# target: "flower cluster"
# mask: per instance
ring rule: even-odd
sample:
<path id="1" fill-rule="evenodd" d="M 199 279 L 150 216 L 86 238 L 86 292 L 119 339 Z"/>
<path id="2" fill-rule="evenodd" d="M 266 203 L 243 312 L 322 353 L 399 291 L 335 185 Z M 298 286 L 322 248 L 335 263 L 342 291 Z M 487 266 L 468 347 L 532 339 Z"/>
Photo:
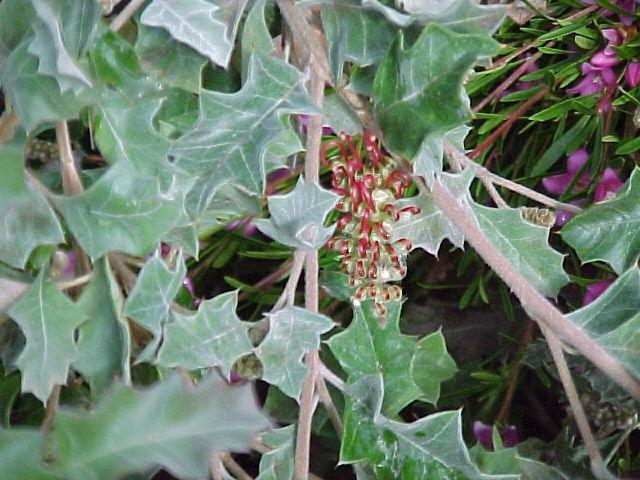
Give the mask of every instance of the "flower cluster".
<path id="1" fill-rule="evenodd" d="M 335 208 L 342 213 L 337 221 L 336 234 L 326 244 L 326 249 L 338 252 L 343 270 L 348 274 L 350 287 L 355 287 L 354 302 L 373 298 L 377 315 L 382 316 L 386 313 L 384 303 L 400 300 L 402 296 L 401 287 L 386 283 L 400 281 L 406 274 L 405 257 L 412 247 L 411 242 L 406 239 L 392 239 L 394 223 L 421 212 L 417 206 L 410 206 L 399 209 L 395 206 L 395 200 L 401 198 L 411 182 L 409 176 L 400 170 L 394 160 L 386 155 L 371 132 L 365 130 L 362 138 L 365 154 L 361 154 L 350 136 L 342 133 L 336 139 L 323 143 L 321 150 L 321 162 L 331 170 L 331 184 L 333 191 L 342 197 Z"/>
<path id="2" fill-rule="evenodd" d="M 618 76 L 613 68 L 622 64 L 616 53 L 615 48 L 623 43 L 628 34 L 626 29 L 631 25 L 632 17 L 628 16 L 619 16 L 623 26 L 602 30 L 602 34 L 607 42 L 605 48 L 597 52 L 586 62 L 581 65 L 582 79 L 574 86 L 568 89 L 566 93 L 584 96 L 602 92 L 602 96 L 597 105 L 599 113 L 607 112 L 611 107 L 611 101 L 618 82 Z M 627 63 L 624 75 L 626 85 L 630 88 L 636 87 L 640 82 L 640 62 L 632 61 Z M 635 1 L 617 1 L 619 7 L 631 13 L 635 11 Z"/>

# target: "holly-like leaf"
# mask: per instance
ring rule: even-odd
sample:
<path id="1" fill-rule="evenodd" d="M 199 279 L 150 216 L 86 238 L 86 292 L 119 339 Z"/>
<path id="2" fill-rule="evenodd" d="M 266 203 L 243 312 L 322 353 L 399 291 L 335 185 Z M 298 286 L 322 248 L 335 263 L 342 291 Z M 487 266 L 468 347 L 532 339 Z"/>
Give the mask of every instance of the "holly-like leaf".
<path id="1" fill-rule="evenodd" d="M 63 93 L 55 79 L 49 76 L 40 74 L 38 70 L 38 58 L 28 53 L 28 37 L 11 52 L 4 65 L 4 75 L 0 80 L 5 94 L 9 99 L 13 108 L 17 114 L 23 127 L 30 133 L 44 123 L 64 119 L 70 119 L 77 118 L 82 107 L 92 102 L 95 96 L 88 88 L 77 94 L 70 90 Z"/>
<path id="2" fill-rule="evenodd" d="M 248 335 L 248 324 L 240 320 L 236 313 L 238 298 L 238 291 L 232 291 L 207 300 L 201 303 L 196 314 L 188 316 L 173 311 L 171 321 L 164 326 L 164 340 L 158 353 L 157 364 L 166 367 L 182 367 L 188 370 L 218 366 L 227 377 L 233 364 L 239 357 L 251 353 L 253 346 Z"/>
<path id="3" fill-rule="evenodd" d="M 39 399 L 45 402 L 55 385 L 66 384 L 70 364 L 77 358 L 77 350 L 75 342 L 75 330 L 86 318 L 84 312 L 67 297 L 57 290 L 54 284 L 46 279 L 47 272 L 43 269 L 27 292 L 9 309 L 9 315 L 20 327 L 26 339 L 25 347 L 15 362 L 22 374 L 22 391 L 31 392 Z"/>
<path id="4" fill-rule="evenodd" d="M 444 143 L 448 142 L 452 144 L 462 152 L 464 152 L 464 140 L 471 129 L 464 125 L 455 128 L 445 134 L 436 133 L 427 135 L 420 146 L 418 152 L 412 161 L 414 174 L 423 177 L 427 186 L 431 186 L 436 176 L 442 172 L 444 152 Z"/>
<path id="5" fill-rule="evenodd" d="M 12 429 L 8 430 L 0 428 L 0 463 L 2 466 L 2 479 L 7 480 L 61 480 L 61 479 L 45 471 L 41 456 L 43 441 L 41 433 L 37 430 L 33 429 Z"/>
<path id="6" fill-rule="evenodd" d="M 303 357 L 307 352 L 318 349 L 320 345 L 320 336 L 333 328 L 334 324 L 329 317 L 297 307 L 289 306 L 273 314 L 267 314 L 269 321 L 269 331 L 267 335 L 256 349 L 256 354 L 262 364 L 263 370 L 262 380 L 278 387 L 282 392 L 295 399 L 299 399 L 304 379 L 307 373 L 307 368 L 302 362 Z"/>
<path id="7" fill-rule="evenodd" d="M 181 255 L 176 260 L 174 271 L 169 268 L 159 256 L 154 256 L 146 262 L 141 271 L 134 287 L 126 300 L 123 313 L 145 329 L 152 333 L 154 338 L 147 348 L 147 351 L 141 356 L 145 359 L 154 353 L 160 341 L 163 325 L 169 320 L 171 305 L 180 287 L 186 272 L 186 267 Z"/>
<path id="8" fill-rule="evenodd" d="M 283 151 L 270 151 L 271 147 L 282 140 L 282 135 L 287 133 L 280 116 L 291 113 L 314 113 L 315 109 L 311 104 L 303 85 L 305 79 L 296 69 L 275 58 L 259 55 L 252 55 L 247 80 L 240 91 L 232 94 L 204 91 L 200 96 L 200 116 L 194 128 L 176 141 L 170 153 L 175 159 L 175 165 L 199 178 L 190 194 L 190 202 L 197 206 L 198 213 L 205 211 L 213 195 L 223 184 L 230 183 L 249 194 L 262 194 L 268 166 L 272 168 L 286 155 L 303 149 L 297 140 L 295 148 L 291 145 Z"/>
<path id="9" fill-rule="evenodd" d="M 570 220 L 561 231 L 562 239 L 574 248 L 583 262 L 602 261 L 608 262 L 618 274 L 637 264 L 640 253 L 640 230 L 638 226 L 640 222 L 640 168 L 636 168 L 624 186 L 615 197 L 593 205 Z"/>
<path id="10" fill-rule="evenodd" d="M 389 147 L 410 159 L 414 156 L 426 135 L 446 132 L 468 120 L 470 114 L 468 98 L 464 92 L 463 82 L 469 70 L 480 57 L 489 55 L 495 51 L 497 43 L 485 36 L 457 34 L 435 24 L 429 24 L 409 49 L 404 49 L 404 37 L 402 33 L 382 61 L 375 77 L 374 87 L 375 112 L 385 135 L 385 139 Z"/>
<path id="11" fill-rule="evenodd" d="M 327 40 L 327 49 L 330 66 L 335 79 L 340 79 L 344 62 L 352 62 L 360 66 L 377 64 L 386 52 L 396 35 L 396 29 L 378 13 L 366 10 L 356 3 L 345 1 L 321 7 L 322 21 Z"/>
<path id="12" fill-rule="evenodd" d="M 22 148 L 16 143 L 0 145 L 0 160 L 3 166 L 3 173 L 0 177 L 0 223 L 3 227 L 0 231 L 0 260 L 18 268 L 23 268 L 32 250 L 39 245 L 61 243 L 64 239 L 62 230 L 54 213 L 43 196 L 25 181 Z"/>
<path id="13" fill-rule="evenodd" d="M 606 350 L 634 375 L 640 379 L 640 359 L 638 355 L 640 348 L 640 269 L 632 268 L 623 274 L 592 303 L 568 315 L 569 319 L 577 325 L 600 346 Z"/>
<path id="14" fill-rule="evenodd" d="M 359 461 L 366 462 L 378 469 L 396 472 L 397 478 L 435 478 L 458 479 L 461 472 L 467 480 L 488 480 L 493 479 L 518 480 L 519 476 L 509 475 L 490 476 L 482 474 L 472 462 L 462 437 L 461 411 L 440 412 L 420 419 L 408 424 L 390 420 L 381 413 L 385 386 L 381 375 L 364 375 L 346 388 L 347 399 L 343 439 L 340 456 L 341 462 L 348 463 Z M 421 472 L 421 476 L 417 477 L 398 475 L 398 470 L 404 470 L 405 464 L 409 464 L 409 472 Z"/>
<path id="15" fill-rule="evenodd" d="M 202 71 L 208 60 L 192 49 L 174 40 L 166 30 L 140 25 L 136 42 L 135 50 L 139 57 L 143 68 L 155 78 L 168 85 L 178 87 L 196 93 L 200 93 L 202 80 Z"/>
<path id="16" fill-rule="evenodd" d="M 475 0 L 401 0 L 407 14 L 399 12 L 391 7 L 387 6 L 381 0 L 362 0 L 362 4 L 367 7 L 379 12 L 396 25 L 403 28 L 434 23 L 438 24 L 456 32 L 491 36 L 503 21 L 507 10 L 501 5 L 481 5 Z"/>
<path id="17" fill-rule="evenodd" d="M 420 396 L 420 390 L 411 377 L 411 367 L 416 347 L 416 338 L 401 333 L 399 327 L 401 302 L 386 303 L 387 311 L 383 326 L 380 319 L 375 315 L 372 301 L 366 301 L 359 305 L 354 305 L 354 318 L 346 330 L 332 337 L 328 342 L 331 350 L 348 376 L 348 381 L 352 383 L 367 375 L 382 374 L 385 386 L 383 412 L 393 415 Z"/>
<path id="18" fill-rule="evenodd" d="M 421 212 L 403 219 L 393 225 L 392 240 L 407 239 L 412 242 L 412 248 L 421 248 L 436 256 L 443 240 L 447 239 L 455 246 L 462 248 L 464 241 L 464 237 L 447 217 L 434 203 L 427 195 L 419 195 L 406 199 L 400 199 L 395 205 L 400 209 L 409 206 L 417 206 Z M 469 169 L 458 175 L 445 173 L 440 176 L 440 181 L 454 196 L 460 204 L 468 207 L 470 200 L 469 187 L 473 179 L 473 174 Z"/>
<path id="19" fill-rule="evenodd" d="M 105 256 L 94 264 L 92 282 L 85 287 L 77 303 L 78 307 L 85 313 L 88 319 L 78 329 L 78 357 L 73 366 L 89 383 L 94 397 L 102 393 L 116 376 L 127 379 L 129 375 L 129 351 L 130 333 L 125 319 L 121 315 L 122 303 L 121 292 L 111 287 L 115 281 Z"/>
<path id="20" fill-rule="evenodd" d="M 555 298 L 562 287 L 571 281 L 562 267 L 564 256 L 549 246 L 548 242 L 549 228 L 531 223 L 523 219 L 519 209 L 505 208 L 490 208 L 477 204 L 473 204 L 472 209 L 480 228 L 502 255 L 508 259 L 530 283 L 534 288 L 547 297 Z"/>
<path id="21" fill-rule="evenodd" d="M 411 366 L 411 374 L 413 379 L 417 386 L 421 389 L 423 398 L 427 401 L 435 405 L 440 395 L 440 386 L 443 382 L 452 378 L 455 374 L 457 370 L 455 362 L 448 352 L 446 346 L 445 340 L 440 329 L 417 342 L 415 354 Z"/>
<path id="22" fill-rule="evenodd" d="M 170 0 L 153 0 L 144 11 L 141 17 L 141 24 L 164 28 L 177 40 L 184 43 L 203 55 L 207 56 L 214 63 L 226 68 L 229 62 L 233 48 L 237 28 L 248 0 L 182 0 L 178 2 Z"/>
<path id="23" fill-rule="evenodd" d="M 535 480 L 539 479 L 552 480 L 569 480 L 568 477 L 555 468 L 535 460 L 521 456 L 516 448 L 502 448 L 495 451 L 486 451 L 480 445 L 476 445 L 470 452 L 474 461 L 483 473 L 494 475 L 507 475 L 505 474 L 519 475 L 520 480 Z"/>
<path id="24" fill-rule="evenodd" d="M 273 195 L 268 198 L 268 204 L 271 218 L 254 220 L 255 224 L 261 232 L 284 245 L 307 250 L 317 249 L 325 243 L 334 231 L 335 226 L 324 227 L 323 223 L 327 214 L 333 210 L 340 197 L 336 194 L 323 188 L 316 181 L 306 181 L 299 177 L 296 187 L 289 193 L 282 195 Z"/>
<path id="25" fill-rule="evenodd" d="M 260 461 L 260 472 L 255 480 L 290 480 L 293 478 L 294 464 L 294 443 L 295 425 L 290 425 L 279 429 L 267 431 L 261 435 L 262 442 L 272 449 L 263 455 Z"/>
<path id="26" fill-rule="evenodd" d="M 84 88 L 93 86 L 91 80 L 79 65 L 78 58 L 95 34 L 101 14 L 100 5 L 94 0 L 31 0 L 38 19 L 33 25 L 35 36 L 29 47 L 29 52 L 37 57 L 39 61 L 38 73 L 55 78 L 62 92 L 73 90 L 75 94 L 81 93 Z"/>
<path id="27" fill-rule="evenodd" d="M 266 0 L 258 0 L 251 8 L 244 23 L 241 43 L 242 59 L 242 77 L 246 80 L 250 59 L 252 54 L 259 53 L 267 55 L 271 53 L 274 48 L 271 36 L 266 22 L 265 15 Z"/>
<path id="28" fill-rule="evenodd" d="M 208 458 L 213 451 L 225 450 L 242 451 L 249 447 L 252 437 L 260 431 L 270 427 L 270 423 L 258 408 L 250 386 L 228 386 L 224 380 L 211 375 L 191 389 L 185 389 L 179 378 L 175 376 L 146 390 L 139 391 L 117 384 L 92 412 L 61 409 L 56 414 L 48 444 L 53 458 L 51 465 L 55 472 L 68 480 L 114 480 L 130 473 L 144 473 L 159 465 L 178 478 L 205 478 L 208 474 Z"/>
<path id="29" fill-rule="evenodd" d="M 329 127 L 335 132 L 344 132 L 350 135 L 356 135 L 361 133 L 362 128 L 356 115 L 336 93 L 330 93 L 325 95 L 324 101 L 322 107 L 323 125 Z"/>
<path id="30" fill-rule="evenodd" d="M 191 184 L 191 179 L 168 162 L 169 140 L 159 135 L 153 126 L 152 120 L 160 105 L 160 101 L 152 100 L 130 103 L 118 94 L 112 94 L 100 104 L 97 110 L 99 115 L 96 139 L 101 152 L 114 166 L 84 193 L 74 197 L 56 197 L 56 203 L 75 237 L 86 252 L 94 259 L 109 251 L 121 251 L 142 257 L 151 250 L 161 238 L 186 218 L 184 203 L 184 192 Z"/>
<path id="31" fill-rule="evenodd" d="M 6 61 L 13 49 L 17 47 L 25 36 L 31 29 L 31 24 L 35 13 L 32 8 L 31 3 L 24 0 L 5 0 L 0 3 L 0 80 L 3 76 L 4 62 Z"/>

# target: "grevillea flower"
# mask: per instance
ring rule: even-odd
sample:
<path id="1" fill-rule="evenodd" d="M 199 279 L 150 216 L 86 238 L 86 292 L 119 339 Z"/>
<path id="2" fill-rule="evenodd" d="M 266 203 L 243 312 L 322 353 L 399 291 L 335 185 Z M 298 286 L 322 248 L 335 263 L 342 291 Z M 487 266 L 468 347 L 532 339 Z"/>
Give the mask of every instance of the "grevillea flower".
<path id="1" fill-rule="evenodd" d="M 593 302 L 613 283 L 614 279 L 608 279 L 602 281 L 596 282 L 587 286 L 584 293 L 582 305 L 585 306 Z"/>
<path id="2" fill-rule="evenodd" d="M 493 439 L 492 435 L 493 431 L 493 426 L 487 425 L 480 421 L 475 421 L 473 425 L 473 432 L 476 439 L 486 450 L 493 450 Z M 501 437 L 504 447 L 514 447 L 518 442 L 517 430 L 516 430 L 515 426 L 506 426 L 499 429 L 500 439 Z"/>
<path id="3" fill-rule="evenodd" d="M 630 62 L 627 66 L 625 73 L 625 82 L 629 88 L 635 88 L 640 82 L 640 62 Z"/>

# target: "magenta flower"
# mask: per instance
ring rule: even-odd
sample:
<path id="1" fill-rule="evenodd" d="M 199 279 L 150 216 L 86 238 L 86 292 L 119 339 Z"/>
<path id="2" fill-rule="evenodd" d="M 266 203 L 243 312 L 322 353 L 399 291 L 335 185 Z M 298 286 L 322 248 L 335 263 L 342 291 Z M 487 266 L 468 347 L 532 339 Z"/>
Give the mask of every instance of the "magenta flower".
<path id="1" fill-rule="evenodd" d="M 617 192 L 622 187 L 623 183 L 614 169 L 610 168 L 606 168 L 596 186 L 594 194 L 594 200 L 597 202 L 605 200 Z"/>
<path id="2" fill-rule="evenodd" d="M 634 13 L 635 9 L 635 0 L 614 0 L 612 3 L 624 10 L 632 14 Z M 633 23 L 633 19 L 631 16 L 621 15 L 617 15 L 623 25 L 629 26 Z M 612 16 L 614 13 L 611 11 L 606 9 L 602 9 L 600 13 L 604 16 Z M 591 5 L 595 5 L 595 0 L 581 0 L 586 4 Z"/>
<path id="3" fill-rule="evenodd" d="M 640 82 L 640 62 L 630 62 L 627 66 L 625 73 L 625 81 L 628 87 L 635 88 Z"/>
<path id="4" fill-rule="evenodd" d="M 589 95 L 603 91 L 607 87 L 613 87 L 616 83 L 616 76 L 614 71 L 609 67 L 603 67 L 603 68 L 594 66 L 590 63 L 583 63 L 581 66 L 581 71 L 583 75 L 583 79 L 575 86 L 566 90 L 570 94 L 577 94 L 581 96 Z"/>
<path id="5" fill-rule="evenodd" d="M 611 278 L 607 280 L 600 281 L 589 285 L 585 288 L 585 293 L 583 297 L 582 305 L 585 306 L 593 302 L 614 282 Z"/>
<path id="6" fill-rule="evenodd" d="M 560 227 L 566 224 L 575 214 L 575 213 L 563 210 L 556 210 L 556 217 L 555 226 Z M 581 206 L 583 202 L 580 200 L 575 200 L 568 202 L 571 204 L 577 206 Z"/>
<path id="7" fill-rule="evenodd" d="M 306 134 L 308 128 L 309 120 L 309 116 L 304 114 L 300 114 L 302 115 L 299 115 L 299 119 L 300 125 L 302 132 Z M 336 135 L 336 133 L 329 127 L 325 125 L 323 125 L 322 132 L 323 135 Z"/>
<path id="8" fill-rule="evenodd" d="M 493 426 L 487 425 L 480 421 L 475 421 L 473 425 L 473 431 L 475 439 L 487 450 L 493 450 L 493 437 L 492 439 Z M 504 446 L 508 448 L 515 446 L 518 442 L 517 432 L 515 426 L 506 426 L 499 429 L 500 438 L 501 438 Z"/>
<path id="9" fill-rule="evenodd" d="M 543 187 L 550 193 L 556 195 L 561 195 L 567 188 L 575 176 L 587 161 L 589 154 L 585 149 L 581 148 L 571 153 L 567 158 L 567 167 L 565 173 L 550 176 L 543 179 L 542 182 Z M 579 190 L 587 186 L 589 179 L 589 174 L 585 171 L 577 181 L 574 190 Z"/>

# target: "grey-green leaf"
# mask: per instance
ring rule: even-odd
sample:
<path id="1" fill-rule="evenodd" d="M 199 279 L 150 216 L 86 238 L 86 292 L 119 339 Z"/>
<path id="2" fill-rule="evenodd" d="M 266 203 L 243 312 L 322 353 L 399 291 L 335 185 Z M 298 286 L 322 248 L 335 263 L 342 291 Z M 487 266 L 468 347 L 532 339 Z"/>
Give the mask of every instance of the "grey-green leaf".
<path id="1" fill-rule="evenodd" d="M 54 386 L 66 384 L 70 364 L 77 358 L 77 350 L 75 340 L 75 330 L 86 318 L 84 312 L 67 297 L 57 290 L 54 284 L 46 279 L 47 272 L 42 270 L 28 291 L 9 309 L 9 315 L 20 327 L 26 339 L 25 347 L 15 362 L 22 374 L 22 391 L 31 392 L 39 399 L 45 403 Z"/>
<path id="2" fill-rule="evenodd" d="M 39 245 L 60 243 L 64 240 L 63 233 L 56 217 L 51 208 L 43 196 L 28 184 L 25 178 L 22 147 L 17 144 L 0 144 L 0 160 L 3 166 L 3 174 L 0 178 L 0 223 L 4 226 L 0 231 L 0 260 L 16 268 L 23 268 L 32 250 Z"/>
<path id="3" fill-rule="evenodd" d="M 155 256 L 148 260 L 142 269 L 134 286 L 125 303 L 123 313 L 138 324 L 152 333 L 154 338 L 144 356 L 152 355 L 160 342 L 163 326 L 169 318 L 171 305 L 180 287 L 186 272 L 186 268 L 181 255 L 176 260 L 175 269 L 171 270 L 159 256 Z"/>
<path id="4" fill-rule="evenodd" d="M 410 48 L 404 49 L 404 37 L 402 33 L 382 61 L 375 77 L 374 87 L 375 112 L 385 135 L 385 139 L 389 147 L 409 158 L 414 157 L 426 134 L 444 133 L 465 122 L 470 116 L 469 101 L 462 87 L 469 70 L 479 58 L 493 53 L 497 45 L 492 39 L 478 35 L 457 34 L 435 24 L 429 24 Z"/>
<path id="5" fill-rule="evenodd" d="M 265 14 L 266 0 L 258 0 L 251 8 L 244 23 L 241 43 L 242 59 L 242 77 L 246 80 L 251 54 L 258 53 L 269 55 L 274 49 L 271 36 L 265 18 Z"/>
<path id="6" fill-rule="evenodd" d="M 100 395 L 115 377 L 129 379 L 129 347 L 130 335 L 127 322 L 122 316 L 121 312 L 123 300 L 119 291 L 111 287 L 115 281 L 106 257 L 96 262 L 93 269 L 93 277 L 91 283 L 85 287 L 77 303 L 78 307 L 85 313 L 88 319 L 78 329 L 78 357 L 73 364 L 73 368 L 83 375 L 91 387 L 92 395 L 96 397 Z"/>
<path id="7" fill-rule="evenodd" d="M 583 262 L 602 261 L 609 263 L 618 274 L 637 264 L 640 252 L 640 168 L 636 168 L 626 183 L 616 196 L 593 205 L 570 220 L 561 231 L 562 239 L 574 248 Z"/>
<path id="8" fill-rule="evenodd" d="M 316 181 L 306 181 L 300 176 L 295 188 L 289 193 L 282 195 L 273 195 L 268 198 L 269 211 L 271 215 L 270 219 L 255 220 L 254 222 L 260 231 L 282 244 L 296 248 L 307 250 L 317 249 L 325 243 L 334 231 L 335 226 L 324 227 L 323 223 L 326 216 L 335 206 L 340 197 L 336 194 L 323 188 Z"/>
<path id="9" fill-rule="evenodd" d="M 355 382 L 365 375 L 383 374 L 385 387 L 383 411 L 393 416 L 405 406 L 419 397 L 421 392 L 411 377 L 411 366 L 416 348 L 416 338 L 401 333 L 399 326 L 401 302 L 390 302 L 386 304 L 387 311 L 386 318 L 380 319 L 374 314 L 372 301 L 366 301 L 354 306 L 354 318 L 346 330 L 332 337 L 328 342 L 332 352 L 348 376 L 349 382 Z"/>
<path id="10" fill-rule="evenodd" d="M 448 142 L 452 144 L 462 152 L 464 152 L 464 140 L 471 129 L 464 125 L 455 128 L 445 134 L 435 133 L 427 135 L 424 139 L 417 153 L 412 162 L 414 173 L 424 178 L 427 186 L 430 186 L 434 180 L 436 175 L 442 173 L 444 151 L 444 142 Z"/>
<path id="11" fill-rule="evenodd" d="M 435 405 L 440 395 L 440 387 L 441 383 L 452 378 L 455 374 L 457 370 L 455 362 L 448 352 L 446 346 L 445 339 L 440 330 L 422 338 L 416 345 L 416 351 L 411 366 L 411 374 L 415 383 L 421 389 L 423 397 L 425 400 Z"/>
<path id="12" fill-rule="evenodd" d="M 295 425 L 289 425 L 282 428 L 265 432 L 260 436 L 263 443 L 272 449 L 263 455 L 260 461 L 260 472 L 255 480 L 290 480 L 293 478 L 294 460 L 294 445 Z"/>
<path id="13" fill-rule="evenodd" d="M 141 66 L 158 80 L 168 85 L 178 87 L 196 93 L 200 93 L 202 81 L 202 71 L 208 60 L 197 52 L 174 39 L 165 29 L 149 27 L 140 24 L 135 49 L 140 59 Z"/>
<path id="14" fill-rule="evenodd" d="M 298 307 L 289 306 L 273 314 L 268 314 L 269 322 L 269 333 L 256 349 L 256 354 L 262 364 L 263 370 L 262 380 L 277 386 L 282 392 L 295 399 L 299 399 L 304 379 L 307 373 L 307 368 L 302 362 L 303 355 L 310 351 L 318 349 L 320 345 L 320 335 L 332 329 L 334 325 L 330 318 Z"/>
<path id="15" fill-rule="evenodd" d="M 151 122 L 161 103 L 155 99 L 130 103 L 115 93 L 102 101 L 98 108 L 99 122 L 96 133 L 96 140 L 104 157 L 114 164 L 100 179 L 81 195 L 73 197 L 56 197 L 56 203 L 75 237 L 86 252 L 94 259 L 109 251 L 120 251 L 139 256 L 147 254 L 161 238 L 186 218 L 184 199 L 185 191 L 191 186 L 191 179 L 168 162 L 167 157 L 170 142 L 155 130 Z"/>
<path id="16" fill-rule="evenodd" d="M 637 267 L 629 270 L 622 275 L 611 285 L 592 303 L 568 315 L 569 319 L 577 325 L 600 346 L 606 350 L 637 378 L 640 379 L 640 358 L 637 353 L 640 349 L 640 271 Z"/>
<path id="17" fill-rule="evenodd" d="M 204 479 L 208 474 L 208 457 L 215 451 L 225 450 L 240 451 L 247 449 L 254 435 L 260 431 L 270 427 L 270 422 L 259 410 L 250 386 L 230 386 L 212 374 L 191 389 L 185 389 L 179 377 L 175 376 L 146 390 L 138 391 L 117 383 L 97 407 L 90 412 L 62 409 L 56 414 L 50 439 L 54 471 L 67 480 L 114 480 L 128 474 L 148 471 L 160 465 L 177 478 Z"/>
<path id="18" fill-rule="evenodd" d="M 196 314 L 189 316 L 173 312 L 171 321 L 164 326 L 164 340 L 158 353 L 157 364 L 166 367 L 182 367 L 188 370 L 218 366 L 227 377 L 233 364 L 241 356 L 251 353 L 253 346 L 248 335 L 248 324 L 240 320 L 236 313 L 238 298 L 238 291 L 232 291 L 207 300 L 201 303 Z"/>
<path id="19" fill-rule="evenodd" d="M 61 479 L 45 471 L 42 461 L 42 455 L 43 439 L 41 433 L 35 429 L 20 429 L 14 428 L 9 430 L 0 428 L 0 463 L 2 466 L 2 478 L 5 480 L 50 480 Z"/>
<path id="20" fill-rule="evenodd" d="M 141 17 L 141 24 L 164 28 L 176 39 L 188 45 L 195 50 L 211 59 L 214 63 L 226 68 L 229 62 L 233 48 L 236 30 L 248 0 L 182 0 L 178 2 L 170 0 L 153 0 L 144 11 Z"/>
<path id="21" fill-rule="evenodd" d="M 305 79 L 296 69 L 275 58 L 261 55 L 252 55 L 249 65 L 248 77 L 241 90 L 231 94 L 203 91 L 200 97 L 200 116 L 194 128 L 176 141 L 170 152 L 175 159 L 175 164 L 198 179 L 190 194 L 190 202 L 197 206 L 196 210 L 201 213 L 207 208 L 215 192 L 224 184 L 229 183 L 247 193 L 257 195 L 262 194 L 267 170 L 282 162 L 283 151 L 274 152 L 269 149 L 288 131 L 283 116 L 292 113 L 315 113 L 303 85 Z M 298 141 L 295 150 L 290 147 L 285 150 L 287 155 L 302 149 Z"/>

